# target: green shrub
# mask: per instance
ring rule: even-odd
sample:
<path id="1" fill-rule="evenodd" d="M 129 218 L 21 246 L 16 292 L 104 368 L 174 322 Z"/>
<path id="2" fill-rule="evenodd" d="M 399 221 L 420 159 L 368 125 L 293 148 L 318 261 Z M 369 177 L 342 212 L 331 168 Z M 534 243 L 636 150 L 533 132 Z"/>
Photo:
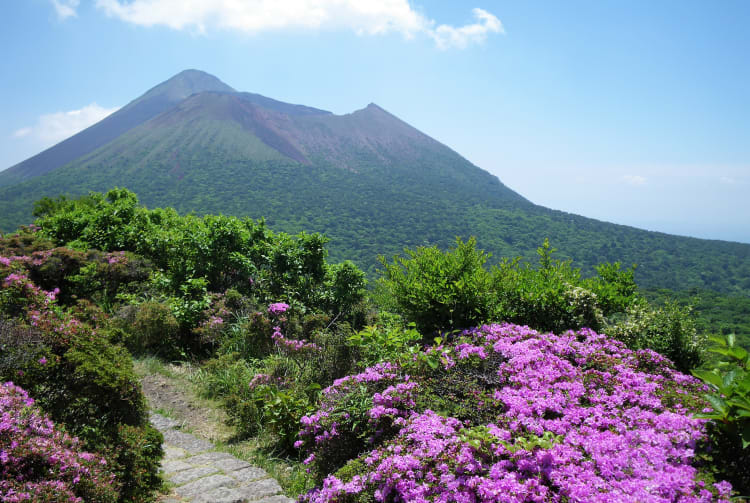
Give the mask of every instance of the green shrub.
<path id="1" fill-rule="evenodd" d="M 451 250 L 443 252 L 436 247 L 419 247 L 415 251 L 404 249 L 407 258 L 396 256 L 391 264 L 383 257 L 379 258 L 382 267 L 380 283 L 392 300 L 396 309 L 416 324 L 417 329 L 424 334 L 433 334 L 442 330 L 453 330 L 472 326 L 489 319 L 493 309 L 492 278 L 484 266 L 490 256 L 482 251 L 476 249 L 476 240 L 472 238 L 465 243 L 459 238 Z"/>
<path id="2" fill-rule="evenodd" d="M 263 313 L 258 311 L 252 311 L 248 314 L 242 315 L 226 329 L 218 350 L 218 354 L 237 353 L 239 357 L 246 359 L 262 358 L 270 354 L 273 348 L 273 342 L 271 338 L 273 332 L 274 322 Z"/>
<path id="3" fill-rule="evenodd" d="M 380 259 L 384 269 L 379 283 L 384 305 L 404 315 L 407 320 L 415 322 L 418 330 L 425 335 L 441 331 L 451 331 L 477 325 L 488 320 L 503 320 L 532 327 L 539 330 L 560 332 L 585 327 L 600 329 L 606 316 L 624 309 L 637 299 L 633 269 L 622 271 L 619 264 L 603 264 L 597 268 L 598 277 L 583 279 L 579 269 L 573 268 L 570 261 L 561 261 L 553 258 L 554 248 L 550 247 L 548 240 L 538 249 L 539 265 L 535 268 L 519 259 L 505 260 L 488 272 L 484 266 L 490 256 L 476 249 L 473 237 L 464 244 L 460 239 L 452 250 L 442 252 L 435 247 L 405 250 L 406 257 L 395 257 L 392 264 Z"/>
<path id="4" fill-rule="evenodd" d="M 496 308 L 496 318 L 522 325 L 527 325 L 542 331 L 552 331 L 557 333 L 570 329 L 586 327 L 598 330 L 603 322 L 604 314 L 599 296 L 591 290 L 589 283 L 582 279 L 579 270 L 572 267 L 570 261 L 560 261 L 552 258 L 555 249 L 550 247 L 548 240 L 537 251 L 539 258 L 539 269 L 534 269 L 527 263 L 522 265 L 519 259 L 503 261 L 493 272 L 494 289 L 497 301 Z"/>
<path id="5" fill-rule="evenodd" d="M 163 455 L 163 435 L 151 425 L 139 426 L 120 424 L 118 428 L 118 433 L 111 448 L 115 461 L 114 468 L 118 479 L 122 481 L 120 492 L 120 502 L 144 503 L 155 499 L 155 489 L 160 487 L 162 482 L 159 476 L 160 462 Z"/>
<path id="6" fill-rule="evenodd" d="M 368 326 L 347 338 L 347 343 L 357 355 L 358 365 L 363 368 L 387 361 L 397 362 L 414 354 L 419 347 L 422 337 L 416 329 L 414 324 L 405 327 L 400 317 L 381 312 L 379 324 Z"/>
<path id="7" fill-rule="evenodd" d="M 709 458 L 721 475 L 730 481 L 734 489 L 745 495 L 750 494 L 750 433 L 750 356 L 746 350 L 735 345 L 735 339 L 732 334 L 725 338 L 717 337 L 711 338 L 715 345 L 708 350 L 720 356 L 721 360 L 710 370 L 697 370 L 692 373 L 701 379 L 712 391 L 704 396 L 709 402 L 713 410 L 696 416 L 712 420 L 708 428 L 712 450 Z"/>
<path id="8" fill-rule="evenodd" d="M 129 349 L 136 354 L 151 351 L 158 354 L 169 354 L 174 352 L 174 348 L 179 345 L 180 326 L 169 305 L 156 301 L 147 301 L 140 304 L 127 306 L 118 313 L 119 317 L 122 322 L 118 324 L 126 331 L 128 335 L 126 343 Z"/>
<path id="9" fill-rule="evenodd" d="M 621 340 L 631 349 L 651 349 L 671 359 L 680 371 L 687 372 L 701 365 L 705 358 L 704 354 L 705 338 L 697 333 L 696 326 L 689 307 L 682 308 L 675 302 L 668 301 L 661 307 L 653 308 L 644 301 L 639 301 L 627 308 L 624 318 L 614 321 L 606 326 L 604 330 L 609 336 Z"/>

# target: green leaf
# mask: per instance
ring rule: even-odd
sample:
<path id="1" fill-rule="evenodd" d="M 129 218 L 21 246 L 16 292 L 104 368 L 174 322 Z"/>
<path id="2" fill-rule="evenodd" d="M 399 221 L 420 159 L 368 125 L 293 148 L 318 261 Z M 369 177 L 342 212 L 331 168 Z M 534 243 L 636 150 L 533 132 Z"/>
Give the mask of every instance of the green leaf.
<path id="1" fill-rule="evenodd" d="M 717 388 L 722 387 L 723 383 L 722 377 L 718 374 L 714 372 L 710 371 L 695 370 L 691 373 L 703 381 L 716 387 Z"/>
<path id="2" fill-rule="evenodd" d="M 722 414 L 722 417 L 726 415 L 727 405 L 725 401 L 717 396 L 713 395 L 703 395 L 706 399 L 712 406 L 715 411 Z"/>

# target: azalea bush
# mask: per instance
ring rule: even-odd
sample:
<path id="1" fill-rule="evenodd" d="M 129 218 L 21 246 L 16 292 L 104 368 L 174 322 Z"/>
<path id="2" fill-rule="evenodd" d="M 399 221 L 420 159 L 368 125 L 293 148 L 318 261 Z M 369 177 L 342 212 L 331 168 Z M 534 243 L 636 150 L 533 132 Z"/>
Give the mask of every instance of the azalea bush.
<path id="1" fill-rule="evenodd" d="M 45 261 L 54 255 L 44 255 L 0 257 L 0 380 L 17 382 L 32 395 L 40 409 L 69 433 L 78 436 L 83 448 L 107 459 L 109 471 L 116 476 L 118 501 L 148 501 L 161 483 L 158 474 L 162 436 L 148 422 L 145 400 L 132 367 L 128 351 L 109 340 L 107 316 L 95 305 L 81 298 L 75 305 L 67 306 L 58 303 L 59 289 L 46 290 L 35 284 L 30 277 L 30 268 L 44 267 Z"/>
<path id="2" fill-rule="evenodd" d="M 18 502 L 51 503 L 64 501 L 74 503 L 97 502 L 102 503 L 116 503 L 118 496 L 118 484 L 106 459 L 99 455 L 84 451 L 80 442 L 59 429 L 42 413 L 23 389 L 9 382 L 0 385 L 0 489 L 0 500 L 7 502 Z"/>
<path id="3" fill-rule="evenodd" d="M 340 379 L 323 391 L 318 410 L 302 418 L 298 445 L 320 485 L 301 499 L 308 502 L 341 501 L 729 501 L 732 485 L 716 480 L 696 467 L 695 451 L 706 439 L 706 420 L 694 418 L 693 413 L 709 409 L 701 397 L 702 383 L 677 371 L 669 360 L 650 350 L 631 351 L 622 343 L 588 329 L 543 335 L 522 325 L 486 325 L 466 331 L 450 342 L 440 342 L 413 359 L 399 364 L 383 362 L 361 373 Z"/>

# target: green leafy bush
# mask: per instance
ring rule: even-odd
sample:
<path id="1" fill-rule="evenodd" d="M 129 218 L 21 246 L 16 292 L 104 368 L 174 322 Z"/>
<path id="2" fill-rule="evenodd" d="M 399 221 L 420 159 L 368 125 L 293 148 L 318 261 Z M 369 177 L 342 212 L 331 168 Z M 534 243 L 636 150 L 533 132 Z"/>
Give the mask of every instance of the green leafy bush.
<path id="1" fill-rule="evenodd" d="M 612 337 L 622 341 L 631 349 L 642 349 L 649 348 L 671 359 L 679 370 L 687 372 L 700 366 L 705 358 L 704 352 L 705 338 L 697 333 L 696 326 L 689 307 L 680 307 L 676 302 L 668 301 L 662 306 L 654 308 L 650 306 L 644 301 L 639 301 L 627 308 L 624 318 L 608 324 L 604 331 Z"/>
<path id="2" fill-rule="evenodd" d="M 157 354 L 171 354 L 179 343 L 178 339 L 180 326 L 177 320 L 172 313 L 172 309 L 166 303 L 151 300 L 135 305 L 129 305 L 122 308 L 118 314 L 116 325 L 122 328 L 127 334 L 125 342 L 128 348 L 136 354 L 151 351 Z"/>
<path id="3" fill-rule="evenodd" d="M 327 265 L 326 239 L 323 235 L 301 233 L 295 236 L 269 231 L 264 222 L 220 215 L 180 216 L 171 208 L 149 210 L 139 205 L 136 195 L 124 189 L 113 189 L 104 195 L 96 193 L 77 199 L 51 200 L 41 204 L 37 223 L 41 229 L 40 233 L 58 245 L 66 245 L 80 250 L 95 249 L 106 252 L 108 257 L 125 252 L 132 252 L 153 265 L 157 272 L 149 285 L 153 293 L 170 299 L 174 314 L 186 332 L 196 327 L 202 320 L 200 315 L 208 306 L 207 293 L 221 293 L 230 288 L 261 303 L 283 300 L 299 307 L 300 311 L 328 311 L 354 324 L 358 323 L 352 316 L 364 298 L 364 273 L 351 263 Z M 87 270 L 85 274 L 90 276 L 95 272 Z"/>
<path id="4" fill-rule="evenodd" d="M 711 455 L 711 460 L 736 489 L 745 495 L 750 494 L 750 473 L 747 468 L 750 464 L 750 354 L 743 348 L 736 346 L 734 336 L 730 335 L 725 338 L 715 337 L 710 338 L 716 345 L 708 349 L 722 359 L 710 370 L 694 370 L 693 374 L 703 380 L 710 388 L 711 392 L 704 395 L 711 405 L 712 411 L 699 414 L 696 416 L 711 420 L 709 431 L 714 451 Z"/>
<path id="5" fill-rule="evenodd" d="M 579 269 L 573 268 L 570 261 L 561 261 L 553 258 L 554 250 L 547 241 L 538 249 L 539 265 L 535 268 L 519 259 L 505 260 L 488 271 L 485 266 L 489 256 L 477 248 L 474 238 L 464 243 L 459 239 L 453 249 L 442 253 L 437 247 L 405 250 L 406 257 L 395 257 L 392 264 L 381 258 L 383 269 L 380 283 L 387 306 L 404 315 L 407 320 L 415 322 L 418 330 L 424 334 L 460 329 L 493 319 L 500 319 L 546 331 L 561 331 L 583 327 L 600 329 L 606 316 L 624 309 L 636 300 L 636 287 L 633 277 L 633 269 L 621 270 L 619 264 L 603 264 L 597 269 L 599 276 L 584 280 Z"/>
<path id="6" fill-rule="evenodd" d="M 489 319 L 493 309 L 492 278 L 484 266 L 490 256 L 477 248 L 475 238 L 464 243 L 460 238 L 451 250 L 443 252 L 436 247 L 420 247 L 415 250 L 404 249 L 405 257 L 396 256 L 390 264 L 383 256 L 379 259 L 383 268 L 380 283 L 394 303 L 396 309 L 416 324 L 417 329 L 424 334 L 431 334 L 443 330 L 453 330 L 470 326 Z"/>
<path id="7" fill-rule="evenodd" d="M 371 325 L 348 337 L 347 343 L 356 353 L 358 357 L 358 365 L 363 368 L 387 361 L 396 362 L 403 358 L 408 358 L 419 350 L 422 337 L 413 324 L 405 327 L 399 317 L 385 313 L 381 313 L 378 325 Z"/>

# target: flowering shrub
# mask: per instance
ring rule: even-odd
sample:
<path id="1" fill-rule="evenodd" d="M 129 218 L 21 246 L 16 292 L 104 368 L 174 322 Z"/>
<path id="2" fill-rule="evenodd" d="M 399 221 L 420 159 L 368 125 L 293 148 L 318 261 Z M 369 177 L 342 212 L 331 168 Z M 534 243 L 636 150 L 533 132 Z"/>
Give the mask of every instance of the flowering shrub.
<path id="1" fill-rule="evenodd" d="M 272 338 L 277 347 L 286 352 L 292 354 L 307 351 L 315 351 L 320 350 L 319 346 L 312 342 L 306 340 L 288 339 L 283 334 L 280 327 L 276 326 L 273 333 Z"/>
<path id="2" fill-rule="evenodd" d="M 57 502 L 61 501 L 76 502 L 98 501 L 103 503 L 117 501 L 117 487 L 105 459 L 83 451 L 78 440 L 57 429 L 48 418 L 42 415 L 24 390 L 8 382 L 0 386 L 0 500 L 10 502 Z"/>
<path id="3" fill-rule="evenodd" d="M 696 379 L 677 372 L 668 360 L 649 350 L 634 351 L 591 330 L 542 335 L 524 326 L 488 325 L 463 332 L 459 339 L 431 352 L 440 362 L 434 370 L 423 357 L 402 365 L 382 364 L 361 374 L 340 379 L 324 392 L 319 410 L 303 419 L 298 444 L 322 477 L 332 467 L 319 486 L 300 499 L 307 502 L 353 501 L 361 497 L 390 501 L 729 501 L 730 483 L 705 484 L 692 462 L 697 443 L 705 439 L 705 421 L 692 416 L 707 405 L 698 396 L 703 387 Z M 363 437 L 358 449 L 345 449 L 349 430 Z M 353 462 L 333 474 L 346 460 L 328 461 L 345 450 Z M 346 411 L 356 396 L 366 417 Z M 391 432 L 384 435 L 384 417 Z"/>
<path id="4" fill-rule="evenodd" d="M 393 386 L 399 379 L 398 366 L 388 362 L 377 364 L 358 374 L 348 376 L 335 380 L 333 384 L 322 391 L 319 409 L 315 413 L 303 416 L 301 420 L 302 428 L 295 446 L 308 453 L 305 464 L 311 464 L 318 475 L 323 475 L 339 468 L 349 459 L 358 455 L 377 438 L 384 438 L 385 430 L 391 426 L 390 417 L 405 417 L 405 411 L 399 411 L 395 406 L 400 399 L 392 396 Z M 413 405 L 410 394 L 401 398 Z M 385 411 L 387 404 L 390 416 Z M 408 383 L 406 379 L 401 385 Z"/>
<path id="5" fill-rule="evenodd" d="M 118 501 L 145 501 L 160 483 L 157 472 L 161 455 L 161 434 L 147 423 L 146 405 L 129 356 L 124 349 L 111 343 L 102 324 L 107 319 L 88 302 L 67 309 L 58 304 L 58 289 L 45 290 L 30 279 L 29 269 L 35 260 L 10 259 L 0 262 L 0 317 L 10 315 L 13 319 L 0 321 L 0 380 L 14 380 L 35 397 L 37 406 L 69 433 L 79 436 L 82 448 L 97 453 L 107 459 L 107 468 L 116 478 L 115 490 Z M 87 317 L 92 324 L 80 320 L 75 314 L 80 308 L 97 313 Z M 34 497 L 33 501 L 63 501 L 58 497 L 40 493 Z M 109 501 L 105 499 L 86 498 L 86 501 Z"/>
<path id="6" fill-rule="evenodd" d="M 269 305 L 267 310 L 269 314 L 276 316 L 284 313 L 288 310 L 290 306 L 285 303 L 282 302 L 278 303 L 273 303 Z"/>

